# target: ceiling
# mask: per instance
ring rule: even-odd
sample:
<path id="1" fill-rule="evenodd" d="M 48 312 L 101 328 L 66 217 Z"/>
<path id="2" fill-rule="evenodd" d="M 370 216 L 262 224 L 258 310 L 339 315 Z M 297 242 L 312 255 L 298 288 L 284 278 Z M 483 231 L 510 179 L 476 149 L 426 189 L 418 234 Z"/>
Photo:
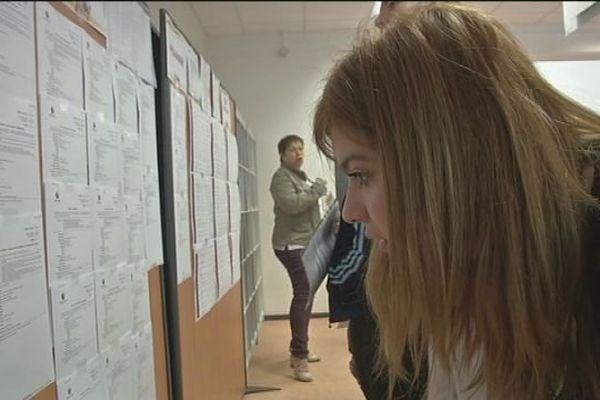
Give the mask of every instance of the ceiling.
<path id="1" fill-rule="evenodd" d="M 325 31 L 348 29 L 354 29 L 369 18 L 373 7 L 373 1 L 293 1 L 289 2 L 271 1 L 248 1 L 236 2 L 203 1 L 190 3 L 207 36 L 240 35 L 271 32 L 279 33 Z M 548 30 L 563 29 L 562 2 L 554 1 L 527 1 L 521 2 L 505 1 L 503 2 L 462 2 L 474 5 L 485 10 L 511 26 L 525 26 L 529 29 Z M 600 25 L 600 14 L 589 23 Z"/>

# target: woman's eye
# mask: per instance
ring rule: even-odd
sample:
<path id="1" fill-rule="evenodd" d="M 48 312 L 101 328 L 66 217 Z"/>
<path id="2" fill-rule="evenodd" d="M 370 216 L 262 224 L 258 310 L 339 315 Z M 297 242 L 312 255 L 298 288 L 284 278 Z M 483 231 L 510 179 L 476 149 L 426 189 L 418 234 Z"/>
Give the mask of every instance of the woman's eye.
<path id="1" fill-rule="evenodd" d="M 353 172 L 348 174 L 349 178 L 357 183 L 361 186 L 367 184 L 368 180 L 368 174 L 365 172 Z"/>

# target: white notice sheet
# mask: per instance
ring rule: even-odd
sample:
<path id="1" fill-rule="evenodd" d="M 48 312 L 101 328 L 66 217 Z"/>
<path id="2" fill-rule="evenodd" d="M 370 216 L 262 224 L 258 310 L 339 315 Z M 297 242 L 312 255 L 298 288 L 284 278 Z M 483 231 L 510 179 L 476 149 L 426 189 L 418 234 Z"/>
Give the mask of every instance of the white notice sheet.
<path id="1" fill-rule="evenodd" d="M 167 56 L 167 71 L 168 77 L 175 85 L 183 90 L 186 90 L 187 79 L 186 74 L 186 60 L 189 53 L 188 44 L 186 40 L 176 27 L 171 19 L 167 15 L 166 22 L 166 34 Z"/>
<path id="2" fill-rule="evenodd" d="M 161 221 L 160 198 L 159 185 L 157 176 L 146 175 L 144 178 L 144 212 L 145 222 L 146 244 L 146 258 L 150 267 L 155 264 L 163 264 L 162 230 Z"/>
<path id="3" fill-rule="evenodd" d="M 231 134 L 226 134 L 227 142 L 227 150 L 228 172 L 228 181 L 237 183 L 238 179 L 239 171 L 239 159 L 237 139 L 235 135 Z"/>
<path id="4" fill-rule="evenodd" d="M 136 41 L 133 40 L 134 34 L 132 19 L 132 12 L 133 8 L 131 2 L 127 2 L 105 1 L 104 4 L 108 30 L 108 49 L 113 54 L 124 64 L 133 69 L 136 63 L 135 56 L 135 49 Z"/>
<path id="5" fill-rule="evenodd" d="M 202 56 L 200 56 L 200 79 L 202 83 L 201 103 L 204 111 L 207 115 L 212 115 L 211 98 L 211 70 L 210 66 Z"/>
<path id="6" fill-rule="evenodd" d="M 133 399 L 137 398 L 134 391 L 137 385 L 135 381 L 137 371 L 135 369 L 135 354 L 133 341 L 131 335 L 125 335 L 110 347 L 105 355 L 110 360 L 107 364 L 105 358 L 105 369 L 106 383 L 109 395 L 107 399 L 124 400 Z"/>
<path id="7" fill-rule="evenodd" d="M 43 95 L 47 95 L 73 103 L 74 107 L 84 109 L 83 92 L 82 34 L 81 28 L 70 21 L 47 2 L 37 2 L 36 7 L 37 22 L 38 56 L 39 92 Z"/>
<path id="8" fill-rule="evenodd" d="M 237 184 L 229 182 L 228 186 L 229 196 L 229 212 L 230 228 L 230 232 L 239 232 L 241 227 L 241 205 L 240 201 L 239 188 Z"/>
<path id="9" fill-rule="evenodd" d="M 125 216 L 122 196 L 116 188 L 100 187 L 94 187 L 92 196 L 93 202 L 93 240 L 94 270 L 105 269 L 113 269 L 120 264 L 124 263 L 127 258 L 125 242 Z"/>
<path id="10" fill-rule="evenodd" d="M 40 104 L 42 141 L 42 159 L 44 170 L 44 180 L 73 183 L 82 185 L 87 184 L 87 151 L 85 125 L 85 115 L 82 109 L 56 99 L 42 96 Z"/>
<path id="11" fill-rule="evenodd" d="M 221 124 L 217 122 L 212 122 L 213 140 L 212 153 L 213 165 L 213 172 L 215 177 L 223 180 L 227 180 L 227 157 L 226 140 L 225 133 Z"/>
<path id="12" fill-rule="evenodd" d="M 14 215 L 39 211 L 41 207 L 39 168 L 36 108 L 35 103 L 20 99 L 0 95 L 0 215 Z M 5 3 L 0 3 L 1 10 Z"/>
<path id="13" fill-rule="evenodd" d="M 232 279 L 231 262 L 228 236 L 223 236 L 216 239 L 217 270 L 219 291 L 219 297 L 221 297 L 228 291 L 232 284 Z"/>
<path id="14" fill-rule="evenodd" d="M 91 185 L 100 185 L 120 189 L 122 182 L 122 170 L 121 166 L 122 148 L 121 133 L 118 127 L 111 122 L 107 123 L 102 122 L 101 116 L 87 113 L 87 130 L 89 150 L 89 181 Z"/>
<path id="15" fill-rule="evenodd" d="M 224 131 L 228 134 L 232 133 L 231 118 L 232 106 L 230 101 L 230 97 L 226 90 L 222 86 L 220 90 L 221 110 L 222 122 L 224 129 Z"/>
<path id="16" fill-rule="evenodd" d="M 211 239 L 203 242 L 195 246 L 196 290 L 196 318 L 200 320 L 214 305 L 218 298 L 218 289 L 217 278 L 215 240 Z"/>
<path id="17" fill-rule="evenodd" d="M 212 239 L 215 237 L 214 220 L 213 189 L 212 178 L 202 176 L 198 174 L 193 174 L 194 192 L 194 214 L 195 236 L 195 243 L 200 243 L 208 239 Z"/>
<path id="18" fill-rule="evenodd" d="M 148 279 L 148 274 L 146 266 L 144 262 L 140 262 L 132 271 L 133 275 L 132 289 L 133 309 L 133 332 L 140 332 L 146 325 L 150 323 L 150 303 Z"/>
<path id="19" fill-rule="evenodd" d="M 105 381 L 103 360 L 98 354 L 91 359 L 76 372 L 67 377 L 57 380 L 58 400 L 104 400 L 108 399 L 108 394 Z"/>
<path id="20" fill-rule="evenodd" d="M 57 285 L 51 287 L 52 314 L 53 336 L 57 380 L 66 377 L 75 372 L 90 359 L 97 354 L 97 343 L 95 309 L 94 277 L 91 273 L 80 276 L 77 280 Z"/>
<path id="21" fill-rule="evenodd" d="M 123 143 L 122 141 L 123 181 L 124 193 L 130 195 L 139 193 L 142 189 L 143 185 L 142 181 L 143 165 L 142 154 L 140 146 L 140 137 L 137 133 L 125 131 L 122 136 Z"/>
<path id="22" fill-rule="evenodd" d="M 130 268 L 122 267 L 110 270 L 95 271 L 96 301 L 98 336 L 98 346 L 101 352 L 108 348 L 122 336 L 131 330 L 132 326 L 133 307 L 131 293 L 131 287 Z"/>
<path id="23" fill-rule="evenodd" d="M 35 97 L 35 69 L 34 36 L 33 2 L 29 1 L 0 2 L 0 92 L 33 101 Z"/>
<path id="24" fill-rule="evenodd" d="M 138 87 L 138 105 L 139 109 L 141 142 L 145 174 L 150 174 L 154 176 L 158 176 L 157 167 L 157 140 L 156 121 L 155 98 L 155 91 L 153 87 L 140 81 Z"/>
<path id="25" fill-rule="evenodd" d="M 125 237 L 127 262 L 131 264 L 136 263 L 145 258 L 146 250 L 145 228 L 144 205 L 142 191 L 135 195 L 128 195 L 124 196 L 125 224 Z"/>
<path id="26" fill-rule="evenodd" d="M 134 68 L 139 76 L 146 82 L 155 87 L 157 86 L 152 47 L 151 22 L 150 17 L 138 2 L 130 2 L 133 17 L 129 23 L 133 25 L 134 35 L 128 39 L 134 41 L 134 52 L 135 64 Z"/>
<path id="27" fill-rule="evenodd" d="M 208 177 L 212 175 L 212 137 L 211 120 L 208 114 L 203 111 L 197 103 L 192 101 L 191 103 L 192 119 L 193 161 L 193 171 L 199 173 L 203 174 Z"/>
<path id="28" fill-rule="evenodd" d="M 155 388 L 154 355 L 151 325 L 147 324 L 143 330 L 137 334 L 134 343 L 137 375 L 135 382 L 137 382 L 137 399 L 156 399 Z"/>
<path id="29" fill-rule="evenodd" d="M 84 51 L 85 103 L 85 109 L 88 114 L 100 113 L 105 122 L 114 122 L 113 96 L 112 85 L 112 74 L 114 62 L 109 53 L 93 39 L 86 35 L 84 42 Z"/>
<path id="30" fill-rule="evenodd" d="M 222 123 L 221 104 L 220 96 L 221 92 L 221 87 L 219 78 L 215 74 L 213 70 L 211 73 L 211 88 L 212 116 L 220 123 Z"/>
<path id="31" fill-rule="evenodd" d="M 200 60 L 197 53 L 195 51 L 191 46 L 188 47 L 187 62 L 187 84 L 188 92 L 192 98 L 199 102 L 201 101 L 202 89 L 202 82 L 200 76 Z"/>
<path id="32" fill-rule="evenodd" d="M 175 231 L 176 248 L 177 278 L 179 284 L 192 275 L 192 260 L 191 247 L 188 176 L 189 170 L 187 159 L 187 124 L 186 101 L 184 96 L 171 86 L 171 108 L 173 177 L 174 197 Z"/>
<path id="33" fill-rule="evenodd" d="M 137 99 L 137 79 L 135 75 L 131 70 L 120 63 L 116 61 L 115 66 L 114 84 L 115 104 L 115 119 L 116 123 L 131 132 L 138 132 Z"/>
<path id="34" fill-rule="evenodd" d="M 214 194 L 215 216 L 215 233 L 216 237 L 226 236 L 229 232 L 229 213 L 228 190 L 228 183 L 219 179 L 214 178 Z"/>
<path id="35" fill-rule="evenodd" d="M 42 218 L 39 213 L 8 216 L 0 216 L 0 355 L 0 384 L 3 399 L 20 399 L 27 398 L 47 385 L 54 379 L 52 349 L 43 249 Z"/>
<path id="36" fill-rule="evenodd" d="M 232 232 L 229 237 L 230 241 L 230 245 L 232 265 L 232 280 L 234 284 L 240 279 L 241 273 L 241 268 L 240 245 L 240 232 Z"/>
<path id="37" fill-rule="evenodd" d="M 92 238 L 91 215 L 90 192 L 89 187 L 76 185 L 55 183 L 45 183 L 47 244 L 49 281 L 51 286 L 60 281 L 74 278 L 80 275 L 92 272 Z"/>

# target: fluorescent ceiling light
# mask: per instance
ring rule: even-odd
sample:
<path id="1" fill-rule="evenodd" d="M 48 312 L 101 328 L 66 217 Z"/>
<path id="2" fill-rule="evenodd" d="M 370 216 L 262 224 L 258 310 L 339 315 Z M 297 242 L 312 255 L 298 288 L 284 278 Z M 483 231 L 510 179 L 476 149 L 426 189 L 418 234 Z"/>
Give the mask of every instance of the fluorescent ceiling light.
<path id="1" fill-rule="evenodd" d="M 371 13 L 371 17 L 373 17 L 377 15 L 379 15 L 382 1 L 374 1 L 373 7 Z"/>

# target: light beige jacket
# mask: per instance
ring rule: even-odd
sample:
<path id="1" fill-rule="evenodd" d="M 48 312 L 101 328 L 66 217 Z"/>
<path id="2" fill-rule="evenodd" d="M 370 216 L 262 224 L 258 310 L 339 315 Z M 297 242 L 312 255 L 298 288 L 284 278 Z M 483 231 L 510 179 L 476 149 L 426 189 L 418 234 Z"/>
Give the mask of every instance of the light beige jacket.
<path id="1" fill-rule="evenodd" d="M 283 165 L 273 175 L 270 186 L 270 191 L 274 201 L 274 216 L 275 222 L 272 237 L 273 248 L 283 247 L 287 245 L 297 245 L 306 246 L 320 221 L 320 215 L 318 199 L 326 193 L 326 186 L 317 182 L 311 185 L 307 180 L 306 174 L 302 171 L 295 171 Z"/>

